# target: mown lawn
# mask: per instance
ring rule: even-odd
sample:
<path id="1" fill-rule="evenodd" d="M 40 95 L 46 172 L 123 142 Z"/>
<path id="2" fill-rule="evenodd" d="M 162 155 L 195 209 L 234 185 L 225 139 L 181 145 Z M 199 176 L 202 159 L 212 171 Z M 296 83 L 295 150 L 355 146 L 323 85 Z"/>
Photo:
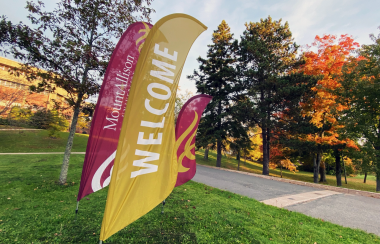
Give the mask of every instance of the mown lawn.
<path id="1" fill-rule="evenodd" d="M 380 243 L 380 238 L 372 234 L 368 234 L 362 231 L 343 227 L 306 216 L 302 214 L 265 205 L 255 200 L 194 182 L 190 182 L 175 189 L 167 200 L 164 214 L 162 214 L 160 205 L 138 220 L 108 239 L 105 243 Z M 71 155 L 67 185 L 62 186 L 57 184 L 62 159 L 63 155 L 1 155 L 0 163 L 0 243 L 98 243 L 99 233 L 105 205 L 107 188 L 83 198 L 81 202 L 77 222 L 74 213 L 84 155 Z"/>
<path id="2" fill-rule="evenodd" d="M 67 132 L 59 132 L 59 138 L 52 138 L 48 137 L 48 130 L 18 130 L 10 131 L 5 131 L 0 131 L 0 153 L 7 153 L 30 152 L 64 152 L 68 137 L 69 133 Z M 88 139 L 88 135 L 84 134 L 75 134 L 74 139 L 72 150 L 74 152 L 85 152 L 87 144 Z"/>
<path id="3" fill-rule="evenodd" d="M 34 152 L 64 152 L 67 140 L 68 134 L 67 132 L 60 132 L 60 138 L 54 139 L 48 137 L 48 132 L 44 130 L 38 131 L 0 131 L 0 153 Z M 364 176 L 348 177 L 348 184 L 344 184 L 344 177 L 342 177 L 342 187 L 359 190 L 375 192 L 376 186 L 375 177 L 371 175 L 368 175 L 366 184 L 363 183 Z M 283 170 L 283 176 L 284 178 L 308 182 L 313 182 L 313 173 L 300 171 L 296 173 L 292 173 L 287 170 Z M 72 151 L 75 152 L 85 152 L 88 139 L 88 135 L 76 134 L 74 140 Z M 216 165 L 216 152 L 210 151 L 209 155 L 209 160 L 203 160 L 204 150 L 196 151 L 196 159 L 198 164 L 214 166 Z M 257 163 L 241 160 L 240 170 L 243 171 L 260 174 L 262 173 L 262 165 Z M 237 170 L 237 160 L 223 155 L 222 158 L 222 167 Z M 335 176 L 327 175 L 327 183 L 322 183 L 329 185 L 336 186 L 336 180 Z M 280 169 L 270 170 L 270 176 L 280 177 Z"/>
<path id="4" fill-rule="evenodd" d="M 347 176 L 347 180 L 348 184 L 345 184 L 344 175 L 342 177 L 342 187 L 347 188 L 366 191 L 376 192 L 376 182 L 374 176 L 368 176 L 366 185 L 363 182 L 364 176 L 351 177 Z M 283 178 L 307 182 L 313 182 L 313 173 L 309 172 L 300 171 L 296 173 L 291 172 L 283 169 Z M 216 166 L 216 152 L 212 151 L 209 151 L 209 159 L 207 160 L 204 159 L 204 150 L 200 150 L 196 152 L 196 162 L 199 164 L 214 166 Z M 260 174 L 262 174 L 262 165 L 258 163 L 247 161 L 246 162 L 242 159 L 240 163 L 240 170 L 242 171 Z M 235 158 L 227 157 L 223 155 L 222 158 L 222 167 L 230 169 L 237 170 L 238 162 Z M 320 183 L 328 185 L 336 186 L 336 177 L 331 175 L 326 175 L 327 183 Z M 270 169 L 270 176 L 281 177 L 280 169 Z"/>

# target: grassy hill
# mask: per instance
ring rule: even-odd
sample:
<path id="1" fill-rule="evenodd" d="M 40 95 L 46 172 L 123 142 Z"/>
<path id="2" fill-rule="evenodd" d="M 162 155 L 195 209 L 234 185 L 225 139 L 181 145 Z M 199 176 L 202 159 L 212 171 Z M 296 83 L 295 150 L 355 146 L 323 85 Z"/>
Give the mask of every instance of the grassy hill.
<path id="1" fill-rule="evenodd" d="M 68 137 L 69 133 L 67 132 L 59 132 L 59 138 L 56 139 L 48 137 L 48 131 L 44 130 L 2 130 L 0 133 L 0 153 L 7 153 L 30 152 L 64 152 Z M 84 134 L 75 134 L 72 152 L 85 152 L 87 144 L 88 139 L 88 135 Z"/>

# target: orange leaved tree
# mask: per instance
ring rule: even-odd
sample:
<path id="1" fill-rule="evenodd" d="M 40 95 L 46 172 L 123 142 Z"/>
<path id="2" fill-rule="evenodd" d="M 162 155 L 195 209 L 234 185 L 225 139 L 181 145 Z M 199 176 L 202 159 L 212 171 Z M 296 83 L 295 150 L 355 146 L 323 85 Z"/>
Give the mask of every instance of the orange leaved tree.
<path id="1" fill-rule="evenodd" d="M 320 77 L 316 86 L 311 89 L 316 93 L 314 97 L 306 102 L 301 104 L 301 112 L 303 117 L 309 117 L 312 125 L 317 128 L 315 132 L 299 137 L 305 141 L 315 143 L 317 149 L 314 153 L 314 182 L 318 184 L 318 176 L 322 153 L 324 149 L 330 148 L 335 150 L 335 154 L 337 167 L 337 184 L 341 186 L 340 169 L 340 155 L 339 151 L 343 148 L 348 147 L 357 148 L 355 143 L 341 132 L 344 126 L 340 119 L 344 116 L 344 111 L 348 109 L 350 105 L 350 101 L 339 96 L 338 92 L 342 85 L 341 82 L 343 76 L 342 71 L 343 66 L 356 59 L 351 54 L 355 49 L 359 47 L 359 44 L 346 34 L 339 37 L 332 35 L 316 36 L 315 40 L 309 48 L 304 54 L 306 62 L 299 71 L 309 75 L 315 75 Z M 321 181 L 325 181 L 325 172 L 321 173 Z M 311 49 L 316 47 L 316 52 Z"/>

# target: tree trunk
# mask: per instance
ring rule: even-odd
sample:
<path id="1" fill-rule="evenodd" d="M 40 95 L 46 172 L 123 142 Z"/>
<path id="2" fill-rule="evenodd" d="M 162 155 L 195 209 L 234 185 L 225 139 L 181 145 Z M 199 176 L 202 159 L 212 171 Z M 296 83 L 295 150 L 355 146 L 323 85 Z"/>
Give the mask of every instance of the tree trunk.
<path id="1" fill-rule="evenodd" d="M 217 158 L 216 167 L 221 167 L 221 160 L 222 156 L 221 151 L 222 147 L 221 143 L 221 139 L 219 137 L 217 140 Z"/>
<path id="2" fill-rule="evenodd" d="M 327 182 L 326 177 L 326 167 L 325 162 L 321 161 L 320 168 L 320 182 Z"/>
<path id="3" fill-rule="evenodd" d="M 268 145 L 267 138 L 267 129 L 265 127 L 264 122 L 262 126 L 263 127 L 262 130 L 263 149 L 263 175 L 269 175 L 269 155 L 267 149 L 267 143 Z"/>
<path id="4" fill-rule="evenodd" d="M 336 149 L 335 148 L 334 152 L 336 164 L 336 174 L 337 186 L 342 186 L 341 179 L 341 169 L 340 154 L 338 150 Z"/>
<path id="5" fill-rule="evenodd" d="M 344 159 L 343 154 L 342 156 L 342 160 L 344 169 L 345 183 L 346 185 L 347 183 L 346 170 Z"/>
<path id="6" fill-rule="evenodd" d="M 240 161 L 240 151 L 238 151 L 236 156 L 236 160 Z"/>
<path id="7" fill-rule="evenodd" d="M 68 139 L 66 146 L 63 160 L 61 170 L 59 181 L 59 184 L 65 184 L 67 179 L 68 169 L 69 165 L 69 161 L 75 133 L 77 121 L 78 121 L 78 117 L 80 109 L 79 106 L 80 102 L 78 102 L 79 104 L 75 106 L 73 117 L 71 124 L 70 131 Z M 83 96 L 78 95 L 78 100 L 81 101 L 82 97 Z"/>
<path id="8" fill-rule="evenodd" d="M 283 178 L 282 171 L 282 163 L 280 166 L 281 178 Z"/>
<path id="9" fill-rule="evenodd" d="M 321 154 L 319 151 L 315 157 L 315 154 L 313 159 L 314 173 L 314 183 L 318 183 L 319 174 L 319 170 L 321 158 Z"/>
<path id="10" fill-rule="evenodd" d="M 244 165 L 246 165 L 246 152 L 244 155 Z"/>
<path id="11" fill-rule="evenodd" d="M 207 147 L 205 150 L 204 157 L 204 159 L 208 160 L 208 156 L 209 150 Z"/>
<path id="12" fill-rule="evenodd" d="M 378 131 L 377 135 L 377 139 L 376 143 L 374 147 L 376 151 L 376 164 L 375 168 L 376 172 L 376 192 L 380 192 L 380 117 L 378 120 L 378 127 L 377 131 Z"/>
<path id="13" fill-rule="evenodd" d="M 367 176 L 367 172 L 365 172 L 364 182 L 362 183 L 366 183 Z"/>
<path id="14" fill-rule="evenodd" d="M 316 179 L 316 175 L 317 167 L 316 155 L 314 153 L 313 155 L 313 179 L 314 183 L 319 183 L 314 179 Z"/>
<path id="15" fill-rule="evenodd" d="M 222 156 L 221 152 L 222 148 L 222 142 L 220 136 L 217 139 L 217 158 L 216 167 L 221 167 L 221 160 Z M 220 100 L 218 103 L 218 116 L 220 116 L 222 111 L 222 107 L 221 102 Z M 219 118 L 218 121 L 218 132 L 222 131 L 221 130 L 221 118 Z"/>

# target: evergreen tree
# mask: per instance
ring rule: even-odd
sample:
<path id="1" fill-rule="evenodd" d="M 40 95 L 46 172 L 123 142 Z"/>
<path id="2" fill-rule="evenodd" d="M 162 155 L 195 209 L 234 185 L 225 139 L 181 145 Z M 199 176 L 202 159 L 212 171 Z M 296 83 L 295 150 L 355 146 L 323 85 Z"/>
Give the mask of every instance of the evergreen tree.
<path id="1" fill-rule="evenodd" d="M 236 76 L 234 65 L 236 61 L 235 54 L 237 43 L 233 38 L 233 34 L 230 33 L 230 29 L 227 23 L 223 20 L 222 22 L 214 32 L 212 38 L 213 43 L 207 47 L 209 47 L 206 60 L 200 57 L 197 59 L 200 64 L 199 69 L 194 71 L 193 75 L 188 76 L 189 79 L 196 81 L 197 92 L 213 96 L 213 98 L 206 108 L 199 127 L 198 139 L 202 140 L 202 147 L 209 144 L 216 145 L 217 153 L 217 159 L 216 166 L 220 168 L 221 164 L 222 148 L 225 146 L 222 141 L 226 141 L 228 134 L 232 127 L 236 126 L 236 122 L 231 119 L 231 111 L 233 96 L 235 91 L 238 87 L 235 86 Z"/>
<path id="2" fill-rule="evenodd" d="M 316 83 L 316 79 L 310 76 L 306 76 L 301 73 L 291 72 L 296 69 L 303 63 L 297 56 L 298 46 L 294 42 L 287 21 L 283 26 L 280 21 L 273 21 L 270 16 L 268 18 L 255 23 L 250 22 L 245 24 L 246 28 L 241 39 L 239 47 L 239 55 L 240 61 L 238 69 L 242 77 L 241 79 L 246 89 L 246 93 L 252 106 L 250 112 L 250 126 L 258 125 L 262 128 L 263 151 L 263 175 L 269 175 L 269 163 L 271 135 L 276 127 L 276 122 L 280 112 L 298 104 L 302 95 Z"/>

